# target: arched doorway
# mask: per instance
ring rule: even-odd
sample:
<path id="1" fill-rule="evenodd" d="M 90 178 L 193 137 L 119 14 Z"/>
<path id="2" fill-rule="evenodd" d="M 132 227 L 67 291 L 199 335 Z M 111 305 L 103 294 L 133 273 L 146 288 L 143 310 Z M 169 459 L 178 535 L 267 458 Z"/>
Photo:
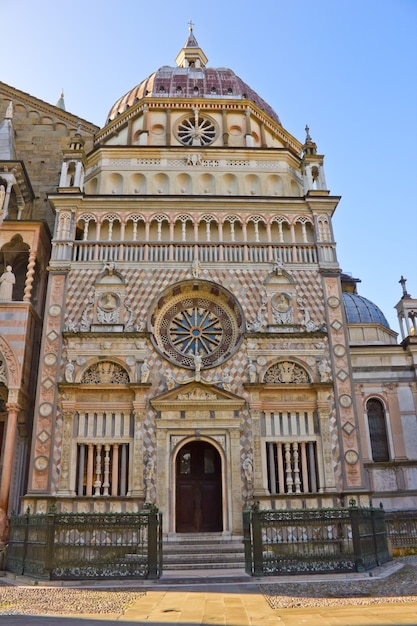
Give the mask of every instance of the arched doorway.
<path id="1" fill-rule="evenodd" d="M 210 532 L 219 532 L 223 530 L 222 517 L 222 491 L 221 468 L 221 458 L 215 447 L 207 442 L 199 441 L 193 441 L 184 445 L 179 451 L 176 461 L 176 531 L 185 533 Z"/>

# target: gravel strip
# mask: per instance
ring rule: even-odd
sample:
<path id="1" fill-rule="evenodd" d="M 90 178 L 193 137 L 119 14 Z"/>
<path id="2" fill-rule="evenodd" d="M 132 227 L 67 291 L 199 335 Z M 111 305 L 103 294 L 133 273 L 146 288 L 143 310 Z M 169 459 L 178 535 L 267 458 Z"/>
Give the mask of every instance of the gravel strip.
<path id="1" fill-rule="evenodd" d="M 275 609 L 310 607 L 361 605 L 402 602 L 417 602 L 417 556 L 399 558 L 394 561 L 404 564 L 401 569 L 386 577 L 377 579 L 369 578 L 358 580 L 353 579 L 303 582 L 298 581 L 282 583 L 268 583 L 257 585 L 270 606 Z M 9 615 L 81 615 L 96 614 L 107 615 L 111 614 L 122 615 L 132 603 L 146 595 L 146 591 L 127 591 L 116 588 L 104 590 L 45 587 L 14 586 L 0 582 L 0 616 Z"/>
<path id="2" fill-rule="evenodd" d="M 263 584 L 258 587 L 271 607 L 277 609 L 308 607 L 367 605 L 387 603 L 410 602 L 417 602 L 417 557 L 406 557 L 408 558 L 395 560 L 404 564 L 401 569 L 384 578 L 340 581 L 340 580 L 320 582 L 291 582 L 284 584 Z"/>
<path id="3" fill-rule="evenodd" d="M 130 605 L 146 594 L 142 591 L 129 592 L 117 590 L 97 591 L 89 589 L 80 589 L 41 587 L 40 588 L 9 586 L 0 586 L 0 615 L 33 615 L 110 614 L 122 615 Z"/>

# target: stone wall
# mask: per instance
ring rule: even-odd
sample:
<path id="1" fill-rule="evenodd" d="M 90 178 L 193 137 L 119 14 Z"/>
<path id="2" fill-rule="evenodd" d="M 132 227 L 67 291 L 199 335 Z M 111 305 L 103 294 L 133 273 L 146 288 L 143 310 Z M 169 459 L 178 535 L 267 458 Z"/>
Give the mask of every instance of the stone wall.
<path id="1" fill-rule="evenodd" d="M 33 190 L 35 197 L 30 215 L 22 215 L 22 219 L 45 220 L 53 233 L 54 215 L 47 199 L 47 194 L 55 192 L 59 183 L 62 160 L 62 153 L 68 146 L 69 140 L 76 130 L 79 121 L 81 134 L 85 140 L 85 148 L 86 152 L 91 150 L 93 143 L 93 137 L 99 128 L 94 125 L 54 106 L 0 82 L 0 120 L 4 119 L 5 112 L 10 101 L 13 101 L 13 126 L 15 134 L 16 159 L 24 162 Z"/>

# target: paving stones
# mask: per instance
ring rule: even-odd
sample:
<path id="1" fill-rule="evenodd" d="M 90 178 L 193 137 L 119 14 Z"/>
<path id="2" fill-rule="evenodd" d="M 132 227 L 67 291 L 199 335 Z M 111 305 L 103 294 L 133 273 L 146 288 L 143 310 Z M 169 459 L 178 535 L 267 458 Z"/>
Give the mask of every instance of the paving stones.
<path id="1" fill-rule="evenodd" d="M 235 585 L 180 585 L 163 589 L 163 585 L 154 582 L 151 589 L 134 589 L 134 581 L 127 582 L 123 588 L 120 581 L 109 582 L 109 588 L 86 588 L 60 587 L 46 586 L 42 587 L 7 584 L 6 579 L 0 580 L 0 616 L 37 615 L 55 615 L 65 616 L 96 615 L 108 619 L 113 616 L 122 621 L 134 616 L 136 620 L 155 611 L 161 616 L 161 623 L 184 623 L 186 611 L 192 612 L 196 619 L 198 611 L 214 611 L 217 617 L 221 614 L 229 614 L 232 609 L 242 613 L 254 607 L 254 617 L 240 618 L 232 623 L 253 625 L 258 623 L 257 613 L 261 608 L 259 600 L 262 596 L 266 599 L 265 609 L 272 614 L 263 624 L 276 623 L 281 610 L 321 607 L 349 607 L 398 603 L 402 605 L 417 601 L 417 557 L 408 557 L 394 560 L 399 569 L 387 568 L 388 575 L 379 572 L 378 577 L 366 576 L 323 578 L 319 580 L 312 577 L 300 577 L 280 582 L 272 581 L 243 583 Z M 207 597 L 202 604 L 199 599 L 199 593 Z M 156 606 L 154 597 L 161 597 Z M 184 603 L 184 593 L 189 599 Z M 215 602 L 209 609 L 207 604 Z M 243 602 L 242 606 L 238 603 L 239 598 Z"/>
<path id="2" fill-rule="evenodd" d="M 42 587 L 35 588 L 31 587 L 2 585 L 0 589 L 0 615 L 44 615 L 53 614 L 57 615 L 82 614 L 122 614 L 135 602 L 145 595 L 145 591 L 124 591 L 119 589 L 108 591 L 85 589 L 77 589 Z"/>
<path id="3" fill-rule="evenodd" d="M 400 602 L 417 602 L 417 557 L 409 557 L 411 558 L 398 561 L 405 563 L 403 567 L 384 578 L 367 578 L 343 580 L 334 580 L 303 582 L 288 582 L 284 585 L 280 583 L 260 584 L 260 590 L 271 607 L 275 609 L 281 609 L 305 607 L 344 606 L 378 604 Z"/>

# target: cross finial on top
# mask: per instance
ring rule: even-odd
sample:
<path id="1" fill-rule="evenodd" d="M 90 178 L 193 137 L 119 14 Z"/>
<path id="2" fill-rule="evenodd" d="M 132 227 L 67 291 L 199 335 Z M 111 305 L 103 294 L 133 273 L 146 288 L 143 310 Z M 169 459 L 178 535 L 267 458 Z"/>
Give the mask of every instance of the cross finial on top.
<path id="1" fill-rule="evenodd" d="M 193 29 L 194 24 L 191 18 L 190 19 L 188 23 L 189 25 L 189 30 L 192 31 Z"/>
<path id="2" fill-rule="evenodd" d="M 309 130 L 309 128 L 307 124 L 305 128 L 306 134 L 306 141 L 311 141 L 311 137 L 309 133 L 310 128 Z"/>
<path id="3" fill-rule="evenodd" d="M 406 280 L 402 275 L 399 281 L 400 285 L 401 284 L 403 292 L 403 294 L 402 298 L 408 298 L 412 297 L 408 293 L 406 289 Z"/>

